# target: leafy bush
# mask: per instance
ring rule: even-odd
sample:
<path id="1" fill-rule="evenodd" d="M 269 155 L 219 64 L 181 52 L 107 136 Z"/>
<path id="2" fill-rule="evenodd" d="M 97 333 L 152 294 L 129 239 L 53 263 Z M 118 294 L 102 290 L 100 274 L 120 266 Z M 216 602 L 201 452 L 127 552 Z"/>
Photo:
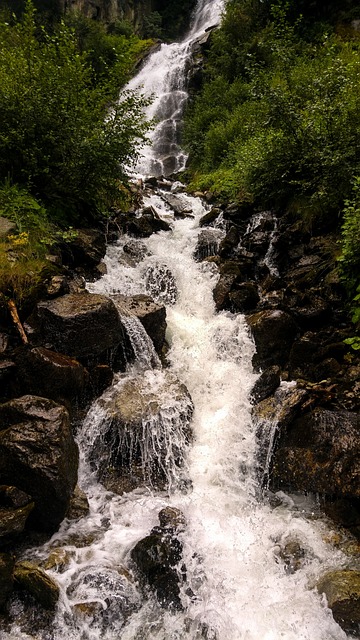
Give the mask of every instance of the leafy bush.
<path id="1" fill-rule="evenodd" d="M 4 182 L 9 177 L 13 183 L 23 187 L 44 204 L 52 221 L 67 224 L 85 216 L 97 215 L 121 196 L 121 183 L 125 179 L 124 168 L 136 159 L 139 147 L 148 127 L 143 121 L 142 100 L 134 93 L 123 94 L 120 100 L 113 100 L 116 91 L 115 80 L 111 74 L 94 84 L 94 71 L 89 61 L 89 54 L 79 51 L 77 39 L 72 29 L 62 23 L 55 34 L 50 35 L 43 30 L 41 39 L 37 38 L 32 3 L 28 0 L 23 18 L 12 26 L 4 22 L 0 24 L 0 180 Z M 130 54 L 124 49 L 125 58 Z"/>
<path id="2" fill-rule="evenodd" d="M 323 35 L 321 42 L 310 43 L 299 36 L 299 21 L 287 22 L 287 9 L 291 3 L 260 3 L 255 0 L 233 0 L 229 4 L 223 26 L 215 38 L 207 69 L 208 77 L 201 94 L 188 111 L 185 129 L 185 141 L 190 154 L 190 172 L 193 176 L 193 184 L 213 189 L 232 199 L 249 199 L 259 206 L 290 209 L 307 221 L 327 220 L 331 224 L 338 223 L 345 198 L 349 195 L 353 174 L 360 171 L 360 45 L 357 35 L 347 42 L 335 35 Z M 222 173 L 227 175 L 226 184 L 219 190 L 219 177 Z"/>
<path id="3" fill-rule="evenodd" d="M 352 321 L 360 331 L 360 176 L 356 176 L 354 180 L 352 198 L 345 201 L 344 215 L 342 229 L 342 252 L 340 258 L 340 269 L 343 281 L 351 300 L 351 305 Z M 360 337 L 356 336 L 345 341 L 354 349 L 360 351 Z"/>

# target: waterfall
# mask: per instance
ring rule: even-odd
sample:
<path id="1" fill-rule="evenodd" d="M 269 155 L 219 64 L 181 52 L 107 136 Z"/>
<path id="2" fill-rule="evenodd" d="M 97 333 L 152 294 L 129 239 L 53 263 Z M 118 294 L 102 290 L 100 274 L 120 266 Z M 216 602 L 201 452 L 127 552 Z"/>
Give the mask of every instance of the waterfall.
<path id="1" fill-rule="evenodd" d="M 183 110 L 187 99 L 186 82 L 187 66 L 190 60 L 194 43 L 207 29 L 218 24 L 224 4 L 223 0 L 199 0 L 193 17 L 191 26 L 189 31 L 181 43 L 162 44 L 160 50 L 153 53 L 142 69 L 129 83 L 127 88 L 131 90 L 138 89 L 147 97 L 152 98 L 152 102 L 146 110 L 147 118 L 155 121 L 156 125 L 150 136 L 150 143 L 143 151 L 143 155 L 136 168 L 136 173 L 143 176 L 154 176 L 167 175 L 184 169 L 187 156 L 181 148 L 180 143 Z"/>
<path id="2" fill-rule="evenodd" d="M 47 570 L 60 586 L 61 596 L 52 627 L 34 636 L 21 628 L 24 613 L 18 601 L 12 603 L 13 628 L 1 636 L 2 640 L 226 640 L 346 640 L 347 636 L 334 621 L 326 604 L 313 587 L 319 572 L 346 563 L 343 554 L 326 541 L 327 524 L 310 516 L 313 507 L 310 498 L 306 507 L 297 497 L 279 493 L 274 506 L 258 499 L 258 445 L 256 428 L 252 421 L 250 394 L 256 378 L 251 365 L 255 348 L 243 315 L 224 312 L 216 313 L 212 294 L 218 275 L 212 262 L 195 262 L 194 255 L 199 233 L 198 221 L 207 210 L 199 199 L 181 194 L 194 217 L 173 221 L 173 231 L 159 232 L 143 242 L 122 238 L 116 246 L 109 247 L 106 258 L 107 274 L 87 287 L 92 292 L 129 295 L 146 293 L 146 287 L 167 305 L 168 370 L 162 370 L 137 323 L 125 320 L 137 359 L 92 406 L 78 434 L 81 459 L 79 481 L 90 502 L 90 514 L 75 522 L 65 520 L 58 532 L 43 546 L 24 554 L 45 563 L 51 554 L 61 552 L 64 562 Z M 173 135 L 180 125 L 182 104 L 186 97 L 184 72 L 191 45 L 203 30 L 219 20 L 224 3 L 216 0 L 199 0 L 191 29 L 182 43 L 162 46 L 130 84 L 157 96 L 148 114 L 163 119 L 153 132 L 153 146 L 148 148 L 137 170 L 145 175 L 181 169 L 186 159 Z M 169 612 L 161 607 L 152 593 L 140 591 L 130 558 L 131 549 L 158 524 L 158 511 L 168 506 L 181 509 L 187 524 L 181 535 L 186 578 L 181 594 L 184 611 Z M 139 449 L 145 481 L 155 463 L 169 474 L 167 486 L 159 490 L 146 481 L 119 496 L 103 487 L 95 474 L 102 463 L 105 472 L 111 472 L 112 459 L 107 456 L 107 446 L 115 443 L 105 433 L 112 419 L 112 403 L 124 386 L 133 384 L 139 370 L 151 419 L 140 424 L 141 433 L 117 432 L 116 448 L 121 455 L 123 442 L 131 452 Z M 280 550 L 293 539 L 303 550 L 303 560 L 294 574 L 286 571 L 280 559 Z M 125 242 L 139 244 L 138 259 L 131 264 L 122 258 Z M 152 202 L 160 216 L 169 218 L 169 210 L 157 195 Z M 192 399 L 178 401 L 177 384 L 185 385 Z M 193 443 L 183 436 L 194 406 L 191 424 Z M 177 382 L 166 383 L 166 375 Z M 132 452 L 128 462 L 131 472 Z"/>

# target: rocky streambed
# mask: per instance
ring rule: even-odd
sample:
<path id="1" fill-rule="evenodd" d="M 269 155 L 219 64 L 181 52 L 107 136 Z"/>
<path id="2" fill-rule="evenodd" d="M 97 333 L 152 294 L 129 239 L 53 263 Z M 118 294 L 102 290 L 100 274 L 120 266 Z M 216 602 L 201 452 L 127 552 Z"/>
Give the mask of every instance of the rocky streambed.
<path id="1" fill-rule="evenodd" d="M 156 263 L 144 273 L 144 293 L 133 295 L 88 293 L 84 280 L 95 280 L 106 273 L 103 257 L 107 246 L 125 236 L 120 259 L 131 266 L 142 260 L 148 248 L 140 242 L 155 233 L 171 231 L 172 223 L 160 216 L 152 203 L 159 197 L 177 221 L 194 215 L 181 196 L 182 186 L 170 180 L 150 179 L 138 188 L 138 200 L 145 203 L 127 214 L 119 213 L 104 231 L 81 229 L 75 239 L 50 259 L 59 261 L 59 274 L 48 279 L 42 300 L 23 321 L 29 344 L 23 344 L 8 319 L 3 316 L 0 337 L 0 371 L 1 389 L 0 424 L 0 578 L 4 630 L 10 621 L 7 613 L 14 594 L 44 612 L 55 610 L 60 588 L 45 570 L 68 559 L 60 557 L 40 563 L 23 561 L 22 553 L 57 531 L 64 519 L 77 521 L 89 511 L 86 496 L 77 486 L 78 456 L 75 434 L 92 441 L 93 451 L 89 461 L 99 480 L 111 491 L 120 495 L 146 485 L 159 492 L 175 481 L 173 470 L 186 466 L 186 450 L 192 440 L 193 403 L 185 385 L 166 369 L 166 304 L 174 304 L 178 294 L 176 282 L 167 266 Z M 252 363 L 259 376 L 251 393 L 258 444 L 257 464 L 258 500 L 276 504 L 283 491 L 317 494 L 321 510 L 338 525 L 333 545 L 347 544 L 353 555 L 346 570 L 327 572 L 317 586 L 325 595 L 336 619 L 347 632 L 358 632 L 360 603 L 358 563 L 360 522 L 359 411 L 360 361 L 343 342 L 353 331 L 344 310 L 345 295 L 335 267 L 336 236 L 332 230 L 304 231 L 286 215 L 279 218 L 271 212 L 253 212 L 215 202 L 210 194 L 196 194 L 208 204 L 200 225 L 194 260 L 212 265 L 214 276 L 213 299 L 218 313 L 244 314 L 257 348 Z M 161 605 L 171 611 L 182 610 L 180 587 L 186 584 L 186 568 L 182 563 L 181 532 L 186 525 L 181 511 L 169 507 L 159 511 L 159 524 L 134 546 L 131 555 L 143 588 L 153 590 Z M 278 559 L 285 571 L 296 572 L 303 562 L 304 550 L 295 539 L 279 547 Z M 153 375 L 177 404 L 179 420 L 154 391 Z M 91 434 L 91 411 L 83 425 L 84 417 L 95 398 L 94 411 L 102 413 L 102 435 Z M 141 357 L 152 372 L 123 375 L 130 364 Z M 153 439 L 157 424 L 169 438 Z M 209 629 L 202 626 L 197 637 L 212 637 Z M 45 629 L 53 614 L 40 615 Z M 118 393 L 107 396 L 107 390 L 114 382 Z M 120 579 L 131 587 L 131 580 L 123 573 Z"/>

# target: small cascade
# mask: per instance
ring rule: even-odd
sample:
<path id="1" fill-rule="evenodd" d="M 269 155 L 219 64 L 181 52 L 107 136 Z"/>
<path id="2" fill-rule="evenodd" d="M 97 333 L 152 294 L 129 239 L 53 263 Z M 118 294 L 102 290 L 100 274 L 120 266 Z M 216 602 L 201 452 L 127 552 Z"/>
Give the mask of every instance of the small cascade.
<path id="1" fill-rule="evenodd" d="M 142 369 L 160 368 L 161 364 L 160 360 L 155 350 L 154 345 L 137 316 L 127 316 L 120 314 L 120 318 L 123 325 L 130 340 L 135 357 L 135 361 L 138 367 Z"/>
<path id="2" fill-rule="evenodd" d="M 258 450 L 257 459 L 260 494 L 269 489 L 271 463 L 273 456 L 275 444 L 279 431 L 279 427 L 277 419 L 269 421 L 259 421 L 257 425 L 257 430 Z"/>
<path id="3" fill-rule="evenodd" d="M 272 460 L 277 439 L 280 432 L 280 426 L 286 418 L 286 414 L 291 412 L 291 407 L 292 397 L 295 397 L 296 389 L 296 382 L 282 382 L 273 396 L 271 408 L 272 410 L 268 413 L 269 417 L 265 420 L 261 418 L 261 415 L 256 417 L 255 422 L 256 432 L 256 436 L 258 444 L 257 459 L 257 472 L 259 484 L 260 494 L 267 491 L 269 487 Z"/>
<path id="4" fill-rule="evenodd" d="M 279 271 L 276 265 L 275 260 L 276 255 L 275 244 L 275 240 L 277 236 L 278 220 L 274 217 L 274 229 L 270 232 L 269 243 L 268 249 L 263 261 L 263 264 L 268 267 L 269 271 L 272 276 L 279 276 Z"/>

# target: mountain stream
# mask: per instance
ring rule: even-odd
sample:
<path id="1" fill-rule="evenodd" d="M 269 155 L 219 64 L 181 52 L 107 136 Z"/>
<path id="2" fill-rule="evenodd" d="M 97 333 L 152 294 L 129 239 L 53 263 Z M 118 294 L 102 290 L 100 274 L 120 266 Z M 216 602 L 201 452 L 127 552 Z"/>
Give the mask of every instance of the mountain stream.
<path id="1" fill-rule="evenodd" d="M 52 629 L 45 635 L 28 636 L 16 626 L 4 638 L 14 640 L 37 638 L 44 640 L 319 640 L 344 640 L 348 637 L 335 622 L 325 602 L 315 589 L 316 578 L 326 569 L 346 565 L 347 558 L 330 544 L 329 524 L 320 518 L 314 498 L 278 493 L 269 500 L 262 497 L 257 473 L 258 441 L 251 416 L 250 392 L 256 379 L 251 363 L 255 348 L 243 315 L 226 312 L 216 313 L 212 295 L 217 276 L 213 263 L 193 260 L 199 231 L 198 221 L 207 209 L 201 200 L 182 193 L 177 195 L 193 214 L 178 221 L 159 192 L 144 198 L 144 206 L 152 206 L 172 227 L 172 231 L 158 233 L 143 241 L 123 237 L 108 249 L 105 259 L 107 274 L 87 287 L 91 292 L 130 295 L 146 293 L 167 305 L 167 331 L 169 371 L 187 387 L 194 406 L 191 426 L 195 436 L 190 447 L 182 438 L 181 426 L 188 408 L 173 394 L 151 343 L 137 321 L 124 320 L 136 357 L 125 373 L 116 375 L 114 385 L 91 407 L 78 434 L 81 457 L 79 483 L 90 501 L 90 514 L 77 522 L 66 520 L 46 545 L 27 552 L 27 556 L 40 562 L 56 551 L 65 559 L 48 571 L 61 587 L 61 596 Z M 142 443 L 143 468 L 152 463 L 159 437 L 167 449 L 167 489 L 157 491 L 151 484 L 117 496 L 97 482 L 90 462 L 105 422 L 104 408 L 121 386 L 141 373 L 160 407 L 159 417 L 146 426 Z M 156 94 L 148 115 L 159 118 L 152 142 L 136 170 L 141 175 L 158 175 L 183 168 L 185 159 L 176 136 L 186 95 L 184 71 L 193 42 L 209 27 L 219 22 L 223 1 L 199 0 L 190 31 L 182 43 L 164 45 L 148 61 L 128 88 L 143 87 L 145 94 Z M 169 506 L 179 508 L 187 521 L 180 535 L 187 578 L 180 592 L 183 610 L 169 611 L 159 605 L 154 595 L 140 590 L 130 557 L 130 550 L 158 524 L 158 511 Z M 282 558 L 282 549 L 295 540 L 302 553 L 295 570 Z M 130 242 L 139 247 L 140 261 L 130 264 L 124 260 L 123 246 Z M 183 463 L 178 465 L 179 449 Z"/>

